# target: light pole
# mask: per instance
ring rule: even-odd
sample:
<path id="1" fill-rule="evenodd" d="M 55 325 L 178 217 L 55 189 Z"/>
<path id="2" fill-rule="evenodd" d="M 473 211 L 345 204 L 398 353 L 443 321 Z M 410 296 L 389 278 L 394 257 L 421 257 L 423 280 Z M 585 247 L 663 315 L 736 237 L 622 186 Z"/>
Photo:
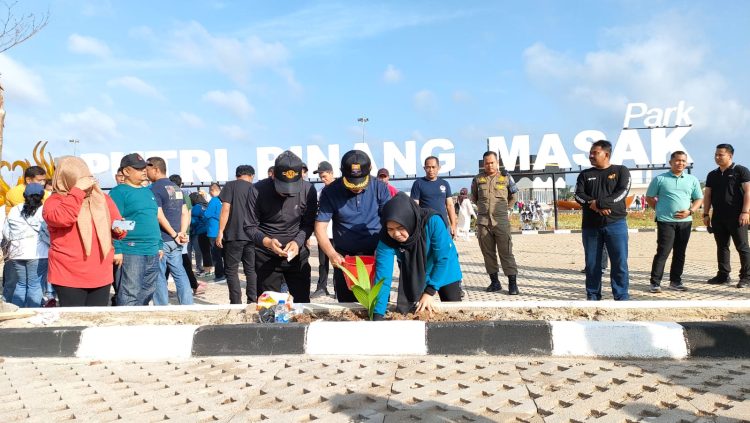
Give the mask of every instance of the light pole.
<path id="1" fill-rule="evenodd" d="M 365 125 L 369 120 L 368 118 L 363 116 L 363 117 L 358 118 L 358 120 L 357 121 L 361 123 L 362 127 L 362 141 L 364 144 L 365 138 Z"/>
<path id="2" fill-rule="evenodd" d="M 77 139 L 70 139 L 69 142 L 73 144 L 73 155 L 77 157 L 77 145 L 79 144 L 79 140 Z"/>

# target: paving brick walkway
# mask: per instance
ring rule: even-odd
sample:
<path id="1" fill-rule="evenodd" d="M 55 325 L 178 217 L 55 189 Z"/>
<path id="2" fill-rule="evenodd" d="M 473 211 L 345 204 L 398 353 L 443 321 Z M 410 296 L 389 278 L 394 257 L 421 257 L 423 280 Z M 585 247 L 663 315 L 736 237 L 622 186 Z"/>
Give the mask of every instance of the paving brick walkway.
<path id="1" fill-rule="evenodd" d="M 584 261 L 580 234 L 546 234 L 542 235 L 517 235 L 513 237 L 514 250 L 519 270 L 519 284 L 522 296 L 507 296 L 507 284 L 503 282 L 504 291 L 500 293 L 487 293 L 483 290 L 489 283 L 476 239 L 471 238 L 467 241 L 460 240 L 456 242 L 459 252 L 467 301 L 568 300 L 585 300 L 583 267 Z M 656 247 L 656 232 L 630 234 L 629 248 L 630 290 L 632 300 L 715 300 L 750 299 L 750 289 L 736 289 L 735 284 L 719 286 L 706 285 L 705 281 L 716 274 L 716 248 L 712 235 L 702 232 L 694 232 L 691 236 L 683 279 L 690 291 L 678 292 L 668 290 L 668 272 L 671 261 L 667 261 L 663 293 L 651 295 L 648 291 L 650 270 Z M 226 285 L 209 283 L 209 288 L 204 295 L 195 298 L 197 304 L 228 304 L 228 293 Z M 313 270 L 312 290 L 318 279 L 317 249 L 313 244 L 311 262 Z M 738 255 L 732 250 L 733 280 L 736 284 L 739 267 Z M 607 273 L 605 274 L 604 299 L 612 299 Z M 319 303 L 334 302 L 333 297 L 313 299 Z M 329 275 L 329 290 L 332 294 L 332 271 Z M 174 286 L 170 288 L 174 295 Z"/>
<path id="2" fill-rule="evenodd" d="M 625 361 L 471 357 L 371 358 L 366 359 L 283 357 L 224 358 L 153 363 L 7 359 L 0 363 L 0 422 L 94 421 L 105 422 L 118 420 L 144 422 L 168 420 L 183 422 L 307 422 L 311 421 L 336 422 L 472 421 L 553 422 L 623 422 L 646 421 L 671 422 L 733 422 L 750 420 L 750 361 Z"/>

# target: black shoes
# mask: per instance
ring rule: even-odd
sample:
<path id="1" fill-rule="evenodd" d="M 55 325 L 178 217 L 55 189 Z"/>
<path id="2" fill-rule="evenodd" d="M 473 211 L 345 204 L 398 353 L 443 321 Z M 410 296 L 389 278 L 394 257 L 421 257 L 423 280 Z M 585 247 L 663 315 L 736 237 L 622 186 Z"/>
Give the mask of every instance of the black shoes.
<path id="1" fill-rule="evenodd" d="M 502 290 L 502 287 L 499 281 L 492 281 L 490 285 L 486 288 L 486 292 L 498 292 Z"/>
<path id="2" fill-rule="evenodd" d="M 669 288 L 671 290 L 679 291 L 683 292 L 688 290 L 688 288 L 681 282 L 677 283 L 670 283 Z"/>
<path id="3" fill-rule="evenodd" d="M 515 275 L 512 275 L 508 276 L 508 295 L 518 295 L 519 291 L 517 285 L 517 276 Z"/>
<path id="4" fill-rule="evenodd" d="M 502 287 L 500 282 L 498 278 L 498 273 L 494 273 L 489 275 L 490 276 L 491 284 L 486 288 L 486 292 L 497 292 L 502 290 Z"/>
<path id="5" fill-rule="evenodd" d="M 740 279 L 736 287 L 742 289 L 740 288 L 745 288 L 750 287 L 750 279 Z"/>
<path id="6" fill-rule="evenodd" d="M 714 285 L 721 285 L 726 284 L 730 282 L 730 280 L 729 276 L 723 276 L 717 275 L 707 281 L 707 284 Z"/>
<path id="7" fill-rule="evenodd" d="M 650 287 L 649 292 L 652 293 L 661 293 L 662 291 L 660 285 L 651 284 Z"/>

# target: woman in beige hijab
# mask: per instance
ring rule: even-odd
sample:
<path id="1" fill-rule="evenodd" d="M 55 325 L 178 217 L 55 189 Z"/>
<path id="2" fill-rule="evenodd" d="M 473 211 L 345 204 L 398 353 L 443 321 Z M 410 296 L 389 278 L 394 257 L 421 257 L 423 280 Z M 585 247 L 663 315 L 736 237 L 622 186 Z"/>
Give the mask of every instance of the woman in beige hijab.
<path id="1" fill-rule="evenodd" d="M 113 280 L 113 237 L 119 239 L 125 236 L 125 231 L 112 228 L 113 221 L 122 219 L 117 207 L 109 197 L 103 193 L 84 161 L 78 157 L 64 156 L 58 159 L 52 184 L 53 193 L 46 202 L 43 211 L 43 216 L 48 225 L 50 236 L 49 265 L 48 281 L 55 286 L 61 306 L 105 306 L 109 304 L 110 287 Z"/>

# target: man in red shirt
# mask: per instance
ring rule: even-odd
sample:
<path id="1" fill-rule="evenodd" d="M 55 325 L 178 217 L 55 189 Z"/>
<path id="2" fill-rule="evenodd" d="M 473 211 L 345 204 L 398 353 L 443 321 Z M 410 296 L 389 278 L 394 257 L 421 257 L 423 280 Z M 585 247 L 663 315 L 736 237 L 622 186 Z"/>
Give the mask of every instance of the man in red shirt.
<path id="1" fill-rule="evenodd" d="M 394 196 L 398 193 L 398 189 L 397 189 L 389 183 L 390 178 L 389 171 L 389 170 L 385 168 L 380 168 L 382 169 L 379 169 L 377 174 L 377 178 L 387 185 L 389 192 L 392 198 Z"/>

